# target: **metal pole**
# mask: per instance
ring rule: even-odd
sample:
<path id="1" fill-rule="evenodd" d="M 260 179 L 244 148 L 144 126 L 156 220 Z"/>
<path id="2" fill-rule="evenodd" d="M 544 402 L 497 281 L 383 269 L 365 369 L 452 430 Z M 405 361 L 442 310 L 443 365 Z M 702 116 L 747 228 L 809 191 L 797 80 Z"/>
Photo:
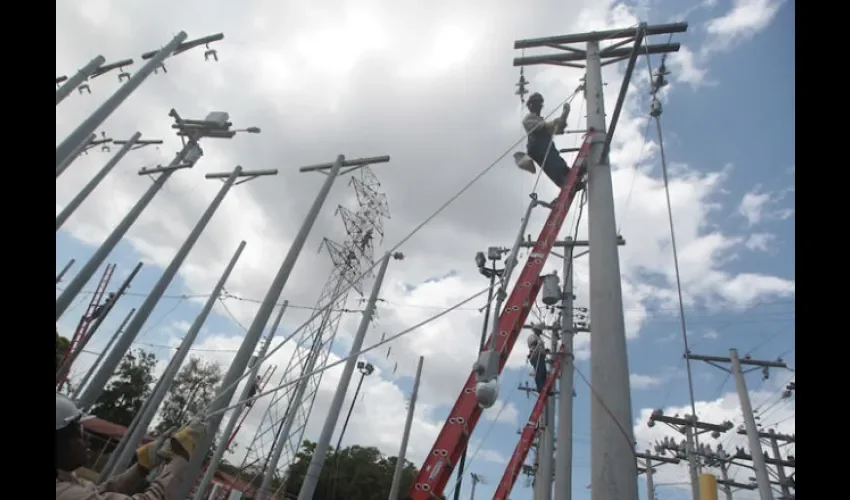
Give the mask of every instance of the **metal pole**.
<path id="1" fill-rule="evenodd" d="M 347 428 L 356 400 L 362 386 L 363 380 L 367 374 L 365 372 L 361 372 L 361 376 L 355 391 L 354 396 L 342 428 L 340 434 L 338 438 L 337 444 L 335 449 L 339 451 L 343 437 Z"/>
<path id="2" fill-rule="evenodd" d="M 735 380 L 744 422 L 757 483 L 761 500 L 774 500 L 767 468 L 760 442 L 759 431 L 756 424 L 751 403 L 746 385 L 737 350 L 730 349 L 730 358 L 732 370 Z"/>
<path id="3" fill-rule="evenodd" d="M 340 155 L 334 163 L 309 211 L 265 297 L 247 331 L 243 342 L 221 384 L 221 389 L 208 409 L 209 413 L 213 413 L 227 406 L 232 398 L 236 388 L 236 382 L 240 379 L 276 303 L 289 277 L 299 255 L 344 161 L 344 157 Z M 194 480 L 200 472 L 204 458 L 204 453 L 197 453 L 190 461 L 184 481 L 174 498 L 187 498 Z M 221 413 L 210 418 L 207 427 L 208 431 L 198 447 L 201 451 L 210 448 L 222 419 Z"/>
<path id="4" fill-rule="evenodd" d="M 123 334 L 118 340 L 115 347 L 105 360 L 102 366 L 94 376 L 91 384 L 81 396 L 79 403 L 83 408 L 89 408 L 99 397 L 106 383 L 133 342 L 138 335 L 153 310 L 176 275 L 179 269 L 208 224 L 228 192 L 241 172 L 241 167 L 236 167 L 200 219 L 154 286 Z M 158 178 L 157 181 L 169 173 L 167 172 Z"/>
<path id="5" fill-rule="evenodd" d="M 64 380 L 72 365 L 102 324 L 117 302 L 124 294 L 143 265 L 140 261 L 118 289 L 110 302 L 102 311 L 99 317 L 91 327 L 84 338 L 80 339 L 77 345 L 65 361 L 61 367 L 57 370 L 56 379 L 57 384 Z"/>
<path id="6" fill-rule="evenodd" d="M 477 482 L 473 476 L 472 484 L 472 488 L 470 498 L 470 500 L 474 500 L 475 496 L 475 491 L 477 483 Z"/>
<path id="7" fill-rule="evenodd" d="M 727 466 L 725 461 L 720 464 L 721 476 L 723 483 L 723 489 L 725 496 L 726 500 L 733 500 L 732 490 L 728 482 L 729 480 L 728 475 L 728 471 Z"/>
<path id="8" fill-rule="evenodd" d="M 132 308 L 111 337 L 107 344 L 101 351 L 95 361 L 89 369 L 72 395 L 72 400 L 77 400 L 82 390 L 86 385 L 105 355 L 118 337 L 123 331 L 126 325 L 137 309 Z"/>
<path id="9" fill-rule="evenodd" d="M 572 486 L 573 417 L 574 336 L 573 302 L 575 298 L 573 291 L 573 270 L 572 265 L 573 249 L 569 244 L 572 238 L 567 238 L 563 263 L 563 271 L 564 279 L 561 324 L 561 340 L 564 347 L 564 357 L 559 382 L 557 442 L 555 463 L 554 500 L 571 500 Z"/>
<path id="10" fill-rule="evenodd" d="M 138 426 L 131 432 L 127 432 L 122 440 L 127 442 L 116 462 L 116 470 L 124 470 L 131 460 L 137 446 L 141 443 L 152 420 L 169 390 L 172 386 L 180 368 L 188 355 L 191 347 L 194 343 L 201 328 L 207 319 L 215 303 L 219 298 L 222 290 L 246 245 L 246 241 L 241 241 L 219 280 L 216 284 L 202 309 L 191 325 L 183 339 L 177 351 L 172 358 L 167 368 L 159 379 L 152 393 L 145 401 L 143 407 L 136 413 L 141 415 Z M 281 316 L 286 308 L 286 303 L 281 309 Z"/>
<path id="11" fill-rule="evenodd" d="M 328 450 L 351 379 L 357 360 L 357 354 L 361 348 L 370 323 L 374 313 L 379 292 L 392 254 L 387 252 L 383 258 L 374 283 L 364 312 L 352 343 L 350 352 L 343 369 L 339 383 L 327 413 L 327 417 L 318 440 L 298 495 L 298 500 L 311 500 L 314 494 Z M 260 491 L 267 492 L 273 474 L 266 474 Z M 261 499 L 266 496 L 261 493 Z"/>
<path id="12" fill-rule="evenodd" d="M 588 188 L 587 196 L 589 245 L 593 250 L 589 255 L 590 283 L 590 313 L 593 332 L 591 336 L 591 382 L 596 394 L 591 399 L 591 500 L 613 500 L 637 498 L 637 463 L 634 458 L 634 443 L 627 353 L 611 171 L 607 158 L 602 157 L 606 130 L 599 41 L 588 41 L 587 46 L 586 87 L 587 127 L 592 135 L 591 150 L 587 160 L 588 172 Z"/>
<path id="13" fill-rule="evenodd" d="M 82 141 L 73 148 L 67 156 L 60 161 L 57 162 L 56 169 L 56 179 L 76 160 L 86 147 L 88 147 L 90 143 L 96 139 L 96 134 L 91 134 L 87 139 Z"/>
<path id="14" fill-rule="evenodd" d="M 77 145 L 85 142 L 85 138 L 90 136 L 141 84 L 144 80 L 157 69 L 187 37 L 186 33 L 181 31 L 124 84 L 68 136 L 56 149 L 57 177 L 59 164 L 68 157 Z"/>
<path id="15" fill-rule="evenodd" d="M 167 170 L 157 177 L 145 193 L 101 245 L 93 254 L 80 271 L 56 300 L 56 320 L 58 320 L 107 257 L 174 172 L 173 168 L 177 166 L 192 148 L 198 147 L 196 142 L 190 141 L 185 144 L 172 161 L 166 168 L 172 170 Z"/>
<path id="16" fill-rule="evenodd" d="M 60 283 L 62 279 L 67 272 L 73 265 L 75 263 L 75 259 L 71 259 L 60 272 L 56 277 L 56 284 Z"/>
<path id="17" fill-rule="evenodd" d="M 70 78 L 60 87 L 56 91 L 56 106 L 69 95 L 74 90 L 85 81 L 98 69 L 104 64 L 106 60 L 102 55 L 98 55 L 77 72 L 74 76 Z"/>
<path id="18" fill-rule="evenodd" d="M 782 463 L 783 460 L 774 428 L 768 431 L 770 438 L 773 456 L 776 461 L 776 469 L 778 478 L 783 495 L 783 500 L 787 500 L 792 497 L 785 473 Z"/>
<path id="19" fill-rule="evenodd" d="M 319 352 L 322 348 L 321 335 L 325 328 L 332 312 L 332 303 L 328 303 L 309 354 L 300 379 L 295 385 L 294 392 L 288 403 L 288 410 L 284 418 L 280 433 L 272 447 L 271 455 L 266 465 L 261 485 L 257 492 L 256 500 L 265 500 L 284 448 L 289 439 L 290 432 L 296 418 L 297 410 L 302 402 L 303 396 L 310 381 L 309 375 L 315 367 L 315 363 L 319 356 Z M 336 296 L 343 283 L 343 278 L 340 279 L 330 297 Z"/>
<path id="20" fill-rule="evenodd" d="M 651 454 L 648 449 L 646 452 L 645 467 L 646 465 L 646 475 L 647 497 L 648 500 L 655 500 L 655 492 L 652 463 L 650 458 Z"/>
<path id="21" fill-rule="evenodd" d="M 537 478 L 540 485 L 539 494 L 536 500 L 552 500 L 552 492 L 554 469 L 553 458 L 554 460 L 555 418 L 554 412 L 555 410 L 556 397 L 553 393 L 547 394 L 546 404 L 544 410 L 544 424 L 545 426 L 543 431 L 544 439 L 542 440 L 540 465 L 538 471 Z M 551 338 L 550 349 L 552 353 L 557 353 L 557 343 L 556 336 L 553 334 Z"/>
<path id="22" fill-rule="evenodd" d="M 492 260 L 491 271 L 487 302 L 486 302 L 484 318 L 479 347 L 479 353 L 484 350 L 484 346 L 486 339 L 488 329 L 489 319 L 491 312 L 494 288 L 495 286 L 495 279 L 497 275 L 496 270 L 496 261 Z M 461 491 L 462 480 L 466 469 L 465 465 L 467 450 L 465 446 L 458 465 L 456 484 L 454 490 L 454 500 L 459 500 Z"/>
<path id="23" fill-rule="evenodd" d="M 252 387 L 256 382 L 260 367 L 269 349 L 283 315 L 288 305 L 287 300 L 281 308 L 268 335 L 267 340 L 260 350 L 255 360 L 251 364 L 250 373 L 239 400 L 243 402 L 234 409 L 229 420 L 226 425 L 213 455 L 201 480 L 198 485 L 194 496 L 195 500 L 205 499 L 204 493 L 211 482 L 216 472 L 236 426 L 246 405 L 245 400 L 249 398 Z M 192 481 L 198 476 L 191 476 Z"/>
<path id="24" fill-rule="evenodd" d="M 390 492 L 388 500 L 397 500 L 400 488 L 401 481 L 405 463 L 405 458 L 414 415 L 414 411 L 418 393 L 424 357 L 420 356 L 419 359 L 407 415 L 404 431 L 395 469 Z"/>
<path id="25" fill-rule="evenodd" d="M 699 481 L 699 475 L 696 462 L 696 452 L 694 436 L 694 426 L 688 425 L 685 430 L 686 438 L 686 453 L 688 460 L 689 469 L 692 492 L 692 500 L 700 500 L 701 492 Z"/>
<path id="26" fill-rule="evenodd" d="M 132 148 L 141 136 L 141 132 L 136 132 L 122 147 L 72 200 L 67 204 L 56 218 L 56 232 L 65 222 L 99 184 Z"/>

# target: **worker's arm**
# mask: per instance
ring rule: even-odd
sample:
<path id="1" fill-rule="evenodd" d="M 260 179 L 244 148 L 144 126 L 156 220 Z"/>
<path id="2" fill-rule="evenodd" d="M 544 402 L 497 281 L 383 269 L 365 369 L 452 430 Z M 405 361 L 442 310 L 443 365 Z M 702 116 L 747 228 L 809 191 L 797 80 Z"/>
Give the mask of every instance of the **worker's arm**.
<path id="1" fill-rule="evenodd" d="M 148 471 L 142 467 L 137 463 L 124 472 L 108 479 L 104 482 L 98 485 L 99 492 L 111 492 L 129 495 L 137 491 L 143 483 Z"/>
<path id="2" fill-rule="evenodd" d="M 177 491 L 183 481 L 188 463 L 183 457 L 175 456 L 152 481 L 145 491 L 133 494 L 133 490 L 116 491 L 110 488 L 127 488 L 131 486 L 138 488 L 144 478 L 144 469 L 134 466 L 126 472 L 109 480 L 95 488 L 80 483 L 67 481 L 56 481 L 56 500 L 176 500 Z M 132 484 L 130 482 L 139 480 Z"/>
<path id="3" fill-rule="evenodd" d="M 566 124 L 570 109 L 569 103 L 565 103 L 561 114 L 558 118 L 548 121 L 540 116 L 533 114 L 528 114 L 523 120 L 523 125 L 527 133 L 530 133 L 540 128 L 544 128 L 549 133 L 555 135 L 560 135 L 564 133 L 566 128 Z"/>

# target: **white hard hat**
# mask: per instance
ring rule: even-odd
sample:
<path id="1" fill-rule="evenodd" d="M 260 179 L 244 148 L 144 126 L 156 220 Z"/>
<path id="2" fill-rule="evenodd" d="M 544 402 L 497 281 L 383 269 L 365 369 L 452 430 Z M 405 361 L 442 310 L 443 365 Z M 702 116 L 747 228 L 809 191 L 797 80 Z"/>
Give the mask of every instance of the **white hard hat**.
<path id="1" fill-rule="evenodd" d="M 535 333 L 531 333 L 527 338 L 528 348 L 532 348 L 536 346 L 539 340 L 538 335 Z"/>
<path id="2" fill-rule="evenodd" d="M 90 417 L 84 414 L 69 397 L 68 397 L 58 392 L 56 394 L 56 425 L 55 430 L 59 430 L 64 428 L 73 423 L 77 423 L 92 417 Z"/>

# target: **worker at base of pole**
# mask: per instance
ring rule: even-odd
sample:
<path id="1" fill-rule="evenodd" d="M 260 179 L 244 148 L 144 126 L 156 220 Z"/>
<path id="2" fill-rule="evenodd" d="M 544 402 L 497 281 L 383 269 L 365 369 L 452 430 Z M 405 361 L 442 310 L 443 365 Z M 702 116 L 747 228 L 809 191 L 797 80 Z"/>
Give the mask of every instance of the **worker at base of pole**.
<path id="1" fill-rule="evenodd" d="M 154 441 L 141 446 L 136 453 L 137 462 L 126 471 L 111 478 L 98 486 L 78 478 L 73 471 L 85 465 L 91 453 L 83 433 L 81 421 L 88 418 L 69 397 L 56 392 L 55 464 L 56 472 L 56 500 L 176 500 L 177 491 L 183 481 L 188 461 L 206 430 L 204 422 L 195 419 L 175 433 L 164 433 Z M 144 491 L 137 493 L 145 483 L 149 473 L 164 464 L 163 468 L 152 478 Z"/>
<path id="2" fill-rule="evenodd" d="M 565 132 L 567 119 L 570 111 L 569 103 L 564 104 L 561 116 L 548 122 L 541 116 L 544 100 L 540 93 L 534 92 L 529 97 L 526 104 L 529 112 L 522 120 L 523 127 L 528 135 L 527 150 L 527 156 L 520 153 L 515 154 L 514 158 L 518 167 L 533 174 L 536 172 L 534 165 L 536 163 L 558 188 L 563 187 L 570 169 L 556 147 L 553 140 L 553 135 L 560 135 Z M 583 183 L 579 183 L 578 189 L 583 188 Z"/>
<path id="3" fill-rule="evenodd" d="M 546 358 L 547 350 L 542 340 L 542 330 L 534 328 L 532 333 L 528 338 L 528 343 L 529 351 L 528 360 L 533 368 L 531 375 L 534 377 L 536 386 L 538 392 L 542 392 L 548 376 L 547 371 Z"/>

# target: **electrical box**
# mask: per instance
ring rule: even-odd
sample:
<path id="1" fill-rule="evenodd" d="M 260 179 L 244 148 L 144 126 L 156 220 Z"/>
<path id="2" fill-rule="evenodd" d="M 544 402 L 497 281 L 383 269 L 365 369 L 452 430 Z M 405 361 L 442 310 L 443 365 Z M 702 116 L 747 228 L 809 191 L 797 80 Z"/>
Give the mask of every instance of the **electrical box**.
<path id="1" fill-rule="evenodd" d="M 558 303 L 562 300 L 562 293 L 560 289 L 559 279 L 556 274 L 550 274 L 543 277 L 542 298 L 543 303 L 548 306 L 551 306 Z"/>
<path id="2" fill-rule="evenodd" d="M 225 127 L 229 119 L 229 114 L 226 112 L 215 112 L 215 111 L 208 114 L 204 121 L 214 123 L 220 127 Z"/>
<path id="3" fill-rule="evenodd" d="M 487 252 L 488 254 L 488 259 L 491 260 L 496 261 L 501 260 L 502 252 L 500 247 L 489 247 Z"/>
<path id="4" fill-rule="evenodd" d="M 193 143 L 188 150 L 184 157 L 184 162 L 193 164 L 199 160 L 203 155 L 203 151 L 197 143 Z"/>

